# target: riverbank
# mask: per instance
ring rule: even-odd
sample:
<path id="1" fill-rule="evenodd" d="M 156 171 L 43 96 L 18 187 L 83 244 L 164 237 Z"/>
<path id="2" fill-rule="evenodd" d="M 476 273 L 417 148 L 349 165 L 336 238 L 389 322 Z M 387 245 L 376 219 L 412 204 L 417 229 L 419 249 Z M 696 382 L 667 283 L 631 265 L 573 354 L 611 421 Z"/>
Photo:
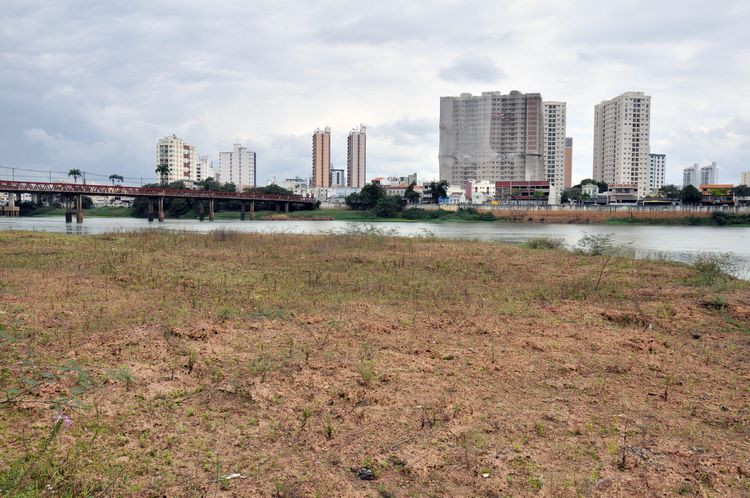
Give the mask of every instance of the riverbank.
<path id="1" fill-rule="evenodd" d="M 743 495 L 750 489 L 746 427 L 750 416 L 745 388 L 750 370 L 744 356 L 750 344 L 750 291 L 746 283 L 723 277 L 710 263 L 696 266 L 595 256 L 493 243 L 345 235 L 308 236 L 148 231 L 80 237 L 26 232 L 0 232 L 0 448 L 0 495 L 14 495 L 30 489 L 50 489 L 57 494 L 168 495 L 233 493 L 237 495 L 330 496 L 488 495 L 669 494 Z"/>

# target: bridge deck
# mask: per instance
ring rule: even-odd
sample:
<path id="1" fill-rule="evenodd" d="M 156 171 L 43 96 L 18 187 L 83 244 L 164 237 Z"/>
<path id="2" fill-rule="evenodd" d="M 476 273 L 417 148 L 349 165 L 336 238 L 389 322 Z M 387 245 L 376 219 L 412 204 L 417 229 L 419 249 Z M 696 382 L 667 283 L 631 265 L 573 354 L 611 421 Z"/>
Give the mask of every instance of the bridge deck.
<path id="1" fill-rule="evenodd" d="M 315 198 L 296 195 L 269 194 L 250 192 L 227 192 L 185 189 L 173 189 L 158 187 L 135 187 L 111 185 L 55 183 L 0 180 L 0 192 L 75 195 L 113 196 L 136 197 L 164 197 L 227 200 L 233 200 L 300 203 L 311 204 L 315 202 Z"/>

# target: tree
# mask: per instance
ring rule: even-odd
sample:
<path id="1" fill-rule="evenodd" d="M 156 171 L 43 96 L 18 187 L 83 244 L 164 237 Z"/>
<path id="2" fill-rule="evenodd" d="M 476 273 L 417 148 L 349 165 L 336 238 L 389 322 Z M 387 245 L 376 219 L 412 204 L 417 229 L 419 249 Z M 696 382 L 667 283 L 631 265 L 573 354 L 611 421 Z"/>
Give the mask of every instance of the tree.
<path id="1" fill-rule="evenodd" d="M 167 183 L 168 177 L 170 170 L 169 164 L 163 163 L 156 167 L 155 171 L 160 177 L 160 186 L 164 187 Z"/>
<path id="2" fill-rule="evenodd" d="M 428 187 L 428 191 L 432 197 L 433 203 L 438 203 L 440 198 L 448 197 L 447 196 L 448 183 L 445 179 L 438 182 L 431 181 Z"/>
<path id="3" fill-rule="evenodd" d="M 346 197 L 345 202 L 350 208 L 358 210 L 366 210 L 373 209 L 377 203 L 382 198 L 387 196 L 384 188 L 377 184 L 368 184 L 358 193 L 353 193 Z"/>
<path id="4" fill-rule="evenodd" d="M 681 188 L 671 184 L 669 185 L 665 185 L 660 188 L 658 192 L 659 196 L 667 199 L 674 200 L 679 200 L 681 197 Z"/>
<path id="5" fill-rule="evenodd" d="M 702 199 L 702 195 L 700 191 L 692 185 L 688 185 L 681 190 L 680 196 L 682 203 L 687 204 L 695 204 L 700 203 Z"/>
<path id="6" fill-rule="evenodd" d="M 377 217 L 392 218 L 397 216 L 403 210 L 403 201 L 401 197 L 397 196 L 385 196 L 378 200 L 373 210 Z"/>
<path id="7" fill-rule="evenodd" d="M 561 203 L 566 203 L 570 201 L 576 203 L 582 199 L 582 191 L 580 187 L 576 186 L 568 189 L 564 189 L 561 194 Z"/>
<path id="8" fill-rule="evenodd" d="M 599 193 L 603 193 L 608 191 L 608 184 L 605 182 L 601 182 L 593 180 L 593 179 L 588 178 L 583 180 L 581 181 L 583 182 L 573 187 L 581 187 L 584 185 L 589 184 L 593 184 L 597 185 Z"/>
<path id="9" fill-rule="evenodd" d="M 750 186 L 741 184 L 736 186 L 735 186 L 732 191 L 733 195 L 739 197 L 750 197 Z"/>
<path id="10" fill-rule="evenodd" d="M 418 204 L 420 200 L 421 196 L 415 189 L 416 183 L 412 182 L 407 188 L 404 194 L 404 199 L 406 203 L 411 204 Z"/>
<path id="11" fill-rule="evenodd" d="M 67 176 L 75 178 L 74 179 L 74 183 L 77 183 L 77 179 L 82 176 L 82 174 L 81 170 L 76 168 L 77 169 L 70 169 Z"/>
<path id="12" fill-rule="evenodd" d="M 110 180 L 114 186 L 115 181 L 118 181 L 120 183 L 122 183 L 124 181 L 124 177 L 120 175 L 116 174 L 113 174 L 109 176 L 109 180 Z"/>

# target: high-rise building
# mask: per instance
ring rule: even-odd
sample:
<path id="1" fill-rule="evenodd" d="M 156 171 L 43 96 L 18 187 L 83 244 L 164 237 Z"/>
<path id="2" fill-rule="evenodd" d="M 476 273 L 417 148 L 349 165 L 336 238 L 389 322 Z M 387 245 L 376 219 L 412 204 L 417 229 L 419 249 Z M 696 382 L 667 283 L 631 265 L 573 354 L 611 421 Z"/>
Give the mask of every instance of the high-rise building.
<path id="1" fill-rule="evenodd" d="M 366 182 L 366 128 L 363 124 L 349 132 L 347 143 L 347 186 L 357 188 L 361 188 L 365 186 Z"/>
<path id="2" fill-rule="evenodd" d="M 749 185 L 750 187 L 750 171 L 746 171 L 741 173 L 740 184 L 743 185 Z"/>
<path id="3" fill-rule="evenodd" d="M 331 187 L 341 187 L 346 186 L 345 179 L 345 173 L 343 169 L 331 169 Z"/>
<path id="4" fill-rule="evenodd" d="M 694 164 L 692 167 L 684 168 L 683 171 L 683 179 L 682 186 L 683 188 L 689 185 L 693 185 L 695 187 L 699 189 L 700 187 L 700 170 L 698 164 Z"/>
<path id="5" fill-rule="evenodd" d="M 481 96 L 473 96 L 466 92 L 457 97 L 440 97 L 440 108 L 439 177 L 451 184 L 464 185 L 470 180 L 483 181 L 525 181 L 547 179 L 544 164 L 544 122 L 542 98 L 539 93 L 524 93 L 512 91 L 507 96 L 499 92 L 483 92 Z"/>
<path id="6" fill-rule="evenodd" d="M 234 144 L 232 152 L 219 152 L 219 174 L 220 178 L 223 183 L 233 183 L 238 191 L 242 191 L 245 188 L 256 186 L 257 168 L 256 153 L 249 150 L 239 144 Z"/>
<path id="7" fill-rule="evenodd" d="M 208 178 L 212 178 L 217 181 L 216 174 L 214 171 L 213 164 L 213 160 L 207 155 L 203 155 L 198 159 L 196 166 L 196 181 L 202 181 Z"/>
<path id="8" fill-rule="evenodd" d="M 159 140 L 156 147 L 156 166 L 165 164 L 170 168 L 166 178 L 169 183 L 182 180 L 190 180 L 197 181 L 197 164 L 196 166 L 197 152 L 196 147 L 190 145 L 173 134 Z"/>
<path id="9" fill-rule="evenodd" d="M 718 168 L 716 162 L 712 162 L 712 165 L 705 166 L 700 168 L 700 185 L 713 184 L 718 184 Z"/>
<path id="10" fill-rule="evenodd" d="M 594 150 L 593 165 L 593 179 L 610 184 L 635 184 L 638 188 L 638 196 L 643 197 L 648 193 L 650 164 L 650 97 L 641 92 L 627 92 L 613 99 L 603 101 L 595 106 Z"/>
<path id="11" fill-rule="evenodd" d="M 562 189 L 565 184 L 565 162 L 566 140 L 566 103 L 562 102 L 543 101 L 544 119 L 544 160 L 546 172 L 546 178 L 552 186 Z"/>
<path id="12" fill-rule="evenodd" d="M 330 147 L 331 131 L 330 127 L 326 127 L 324 130 L 318 129 L 314 132 L 312 140 L 312 173 L 311 186 L 316 187 L 330 187 L 331 175 L 331 156 Z"/>
<path id="13" fill-rule="evenodd" d="M 666 163 L 666 154 L 650 154 L 650 162 L 649 179 L 648 194 L 655 192 L 664 186 Z"/>
<path id="14" fill-rule="evenodd" d="M 566 137 L 565 142 L 565 163 L 564 184 L 563 189 L 571 188 L 572 184 L 572 174 L 573 152 L 573 137 Z"/>

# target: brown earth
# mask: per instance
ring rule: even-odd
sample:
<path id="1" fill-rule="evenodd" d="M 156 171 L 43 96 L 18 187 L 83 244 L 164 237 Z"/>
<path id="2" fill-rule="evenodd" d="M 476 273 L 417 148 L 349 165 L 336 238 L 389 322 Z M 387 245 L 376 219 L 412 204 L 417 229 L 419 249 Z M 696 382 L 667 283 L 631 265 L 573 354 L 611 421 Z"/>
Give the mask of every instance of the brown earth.
<path id="1" fill-rule="evenodd" d="M 490 243 L 359 236 L 242 235 L 220 231 L 210 235 L 154 231 L 86 237 L 4 232 L 0 238 L 0 494 L 96 495 L 355 496 L 669 496 L 750 496 L 750 291 L 745 283 L 676 264 L 592 256 Z M 72 425 L 54 422 L 55 413 L 71 417 Z M 374 473 L 373 481 L 359 479 L 363 467 Z"/>

